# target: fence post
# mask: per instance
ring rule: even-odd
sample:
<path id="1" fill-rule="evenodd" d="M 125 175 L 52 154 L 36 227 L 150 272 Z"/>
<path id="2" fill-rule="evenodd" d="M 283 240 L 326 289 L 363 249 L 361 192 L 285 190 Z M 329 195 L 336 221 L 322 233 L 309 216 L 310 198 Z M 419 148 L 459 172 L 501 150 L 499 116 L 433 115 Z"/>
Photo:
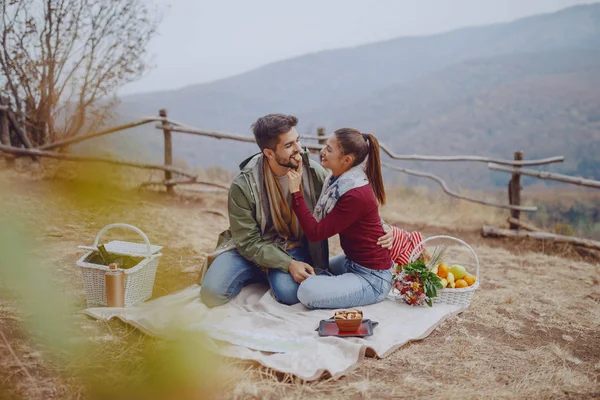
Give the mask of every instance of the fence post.
<path id="1" fill-rule="evenodd" d="M 164 137 L 164 162 L 166 166 L 172 166 L 172 139 L 171 130 L 167 129 L 168 123 L 165 119 L 162 122 Z M 172 180 L 172 171 L 164 171 L 165 181 L 169 181 Z M 174 194 L 174 189 L 172 184 L 166 184 L 166 190 L 168 194 Z M 167 118 L 167 109 L 159 109 L 159 117 Z"/>
<path id="2" fill-rule="evenodd" d="M 512 205 L 521 205 L 521 174 L 515 170 L 512 175 L 511 179 L 509 182 L 508 187 L 509 203 Z M 514 154 L 514 161 L 522 161 L 524 156 L 523 151 L 516 151 Z M 520 216 L 520 210 L 510 210 L 512 218 L 519 220 Z M 510 229 L 515 230 L 519 229 L 519 225 L 510 222 Z M 517 169 L 521 167 L 514 167 Z"/>
<path id="3" fill-rule="evenodd" d="M 318 136 L 324 138 L 318 140 L 319 145 L 325 145 L 327 141 L 325 137 L 326 135 L 326 131 L 324 127 L 318 127 L 317 130 L 317 134 Z"/>
<path id="4" fill-rule="evenodd" d="M 318 140 L 318 144 L 321 146 L 325 146 L 327 141 L 326 137 L 325 139 L 326 133 L 326 131 L 324 127 L 318 127 L 317 130 L 317 134 L 318 136 L 324 138 Z M 319 151 L 315 151 L 316 154 L 318 154 L 321 152 Z"/>
<path id="5" fill-rule="evenodd" d="M 9 127 L 8 114 L 8 108 L 9 103 L 8 98 L 0 97 L 0 106 L 6 107 L 6 109 L 0 110 L 0 143 L 7 146 L 11 146 Z M 7 154 L 5 158 L 7 166 L 11 169 L 14 165 L 14 157 Z"/>

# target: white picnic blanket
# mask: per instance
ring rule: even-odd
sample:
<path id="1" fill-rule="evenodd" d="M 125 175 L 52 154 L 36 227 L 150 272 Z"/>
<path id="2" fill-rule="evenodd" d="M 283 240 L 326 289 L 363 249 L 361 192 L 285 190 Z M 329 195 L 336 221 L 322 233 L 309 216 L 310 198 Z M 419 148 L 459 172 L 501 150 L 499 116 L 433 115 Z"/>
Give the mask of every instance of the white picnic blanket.
<path id="1" fill-rule="evenodd" d="M 200 285 L 193 285 L 179 292 L 128 308 L 90 308 L 84 311 L 88 315 L 100 319 L 108 320 L 116 317 L 150 335 L 158 337 L 174 329 L 203 332 L 213 339 L 220 355 L 254 361 L 280 372 L 292 374 L 306 380 L 315 380 L 327 372 L 335 379 L 350 372 L 359 365 L 369 347 L 379 357 L 385 357 L 407 342 L 426 338 L 444 319 L 463 311 L 459 306 L 436 304 L 432 307 L 411 307 L 397 301 L 391 296 L 381 303 L 358 308 L 363 310 L 364 317 L 380 323 L 374 329 L 374 336 L 362 338 L 319 337 L 316 331 L 320 320 L 332 317 L 334 310 L 309 310 L 300 304 L 288 306 L 277 303 L 265 285 L 249 285 L 229 304 L 211 309 L 202 304 L 199 298 Z"/>

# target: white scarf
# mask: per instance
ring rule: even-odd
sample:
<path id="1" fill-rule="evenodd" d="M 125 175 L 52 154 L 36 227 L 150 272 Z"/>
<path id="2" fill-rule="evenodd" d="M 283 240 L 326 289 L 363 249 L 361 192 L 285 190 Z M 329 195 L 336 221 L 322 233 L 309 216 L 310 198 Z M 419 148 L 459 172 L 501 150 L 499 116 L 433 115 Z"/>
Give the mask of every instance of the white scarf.
<path id="1" fill-rule="evenodd" d="M 314 209 L 313 215 L 317 222 L 321 221 L 335 206 L 340 197 L 350 190 L 352 189 L 361 187 L 370 184 L 364 170 L 364 163 L 362 163 L 341 174 L 331 185 L 332 172 L 329 172 L 325 179 L 323 188 L 320 196 Z"/>

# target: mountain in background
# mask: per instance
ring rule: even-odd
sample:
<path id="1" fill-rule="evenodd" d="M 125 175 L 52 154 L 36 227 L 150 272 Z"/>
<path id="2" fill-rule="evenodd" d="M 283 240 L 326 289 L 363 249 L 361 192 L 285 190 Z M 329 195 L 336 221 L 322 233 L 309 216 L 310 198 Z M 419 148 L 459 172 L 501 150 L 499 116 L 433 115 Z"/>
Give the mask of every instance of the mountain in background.
<path id="1" fill-rule="evenodd" d="M 527 159 L 564 154 L 568 161 L 547 169 L 600 179 L 600 20 L 600 4 L 573 7 L 555 13 L 525 18 L 514 22 L 466 29 L 424 37 L 406 37 L 350 48 L 320 52 L 270 64 L 246 73 L 209 83 L 190 86 L 183 89 L 135 95 L 124 97 L 119 113 L 126 121 L 142 115 L 156 115 L 159 108 L 167 108 L 172 118 L 202 129 L 230 131 L 250 135 L 250 125 L 259 116 L 273 112 L 292 113 L 300 118 L 299 131 L 314 133 L 317 126 L 325 126 L 329 131 L 348 125 L 374 133 L 398 154 L 456 155 L 465 154 L 510 158 L 515 150 L 524 150 Z M 186 159 L 190 164 L 204 167 L 217 166 L 235 170 L 240 159 L 256 151 L 255 146 L 176 133 L 174 143 L 175 158 Z M 487 187 L 508 182 L 508 175 L 489 172 L 484 164 L 406 163 L 400 164 L 437 173 L 454 184 L 466 187 Z M 110 138 L 112 142 L 126 141 L 127 155 L 137 150 L 139 157 L 159 161 L 162 153 L 162 134 L 149 127 L 134 134 Z"/>

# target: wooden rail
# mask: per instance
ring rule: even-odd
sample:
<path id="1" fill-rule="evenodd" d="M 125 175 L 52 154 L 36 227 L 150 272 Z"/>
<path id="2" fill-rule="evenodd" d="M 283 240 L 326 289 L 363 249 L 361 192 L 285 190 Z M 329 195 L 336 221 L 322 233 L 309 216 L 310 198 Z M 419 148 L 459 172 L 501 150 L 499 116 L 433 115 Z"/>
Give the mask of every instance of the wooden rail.
<path id="1" fill-rule="evenodd" d="M 141 163 L 117 160 L 107 158 L 91 156 L 79 156 L 55 152 L 44 151 L 37 149 L 31 149 L 19 148 L 10 146 L 0 145 L 0 151 L 21 156 L 35 156 L 51 158 L 71 161 L 88 162 L 96 162 L 140 168 L 145 169 L 151 169 L 169 171 L 188 177 L 192 179 L 196 179 L 196 175 L 182 169 L 174 167 L 170 167 L 159 164 Z"/>
<path id="2" fill-rule="evenodd" d="M 509 217 L 507 220 L 508 223 L 512 225 L 516 225 L 520 228 L 522 228 L 529 231 L 536 232 L 543 232 L 543 230 L 534 225 L 512 217 Z"/>
<path id="3" fill-rule="evenodd" d="M 513 238 L 517 237 L 524 238 L 529 238 L 541 240 L 550 240 L 559 243 L 565 243 L 596 250 L 600 250 L 600 242 L 588 239 L 579 238 L 540 231 L 531 231 L 504 229 L 498 228 L 491 226 L 483 226 L 481 234 L 485 237 L 509 237 Z"/>
<path id="4" fill-rule="evenodd" d="M 527 160 L 509 160 L 478 156 L 465 155 L 451 156 L 437 156 L 415 155 L 398 155 L 393 152 L 384 144 L 380 142 L 380 149 L 391 158 L 395 160 L 406 161 L 418 161 L 441 162 L 475 162 L 494 163 L 500 165 L 525 166 L 533 166 L 564 162 L 564 156 L 558 156 L 541 159 Z M 323 138 L 320 136 L 300 135 L 301 139 L 318 140 L 321 142 Z"/>
<path id="5" fill-rule="evenodd" d="M 43 145 L 38 148 L 41 150 L 49 150 L 63 147 L 85 141 L 94 138 L 114 133 L 146 124 L 153 122 L 159 121 L 163 121 L 163 118 L 159 117 L 145 117 L 140 120 L 135 122 L 119 125 L 108 129 L 97 132 L 74 137 L 66 139 Z"/>
<path id="6" fill-rule="evenodd" d="M 209 137 L 217 139 L 224 139 L 244 142 L 249 143 L 255 143 L 255 139 L 253 137 L 229 133 L 217 131 L 205 130 L 195 128 L 183 125 L 175 125 L 169 123 L 162 125 L 156 125 L 155 127 L 162 130 L 167 129 L 172 132 L 186 133 L 195 135 Z"/>
<path id="7" fill-rule="evenodd" d="M 170 185 L 172 186 L 177 185 L 196 184 L 200 184 L 213 187 L 224 190 L 228 191 L 230 186 L 222 184 L 208 181 L 199 180 L 195 178 L 191 179 L 173 179 L 170 181 L 150 181 L 144 182 L 140 185 L 143 187 L 155 185 L 164 186 Z"/>
<path id="8" fill-rule="evenodd" d="M 600 181 L 579 177 L 575 177 L 556 173 L 552 173 L 544 171 L 538 171 L 519 168 L 519 170 L 500 166 L 494 163 L 488 164 L 488 168 L 492 170 L 512 173 L 516 173 L 523 175 L 531 176 L 546 180 L 552 180 L 572 184 L 588 187 L 600 189 Z"/>
<path id="9" fill-rule="evenodd" d="M 382 166 L 391 169 L 411 175 L 415 176 L 422 177 L 436 181 L 441 187 L 444 192 L 450 196 L 453 197 L 471 202 L 484 205 L 513 210 L 525 211 L 530 212 L 537 211 L 537 207 L 533 206 L 524 206 L 491 202 L 467 196 L 461 195 L 449 189 L 445 181 L 438 176 L 430 173 L 398 167 L 382 161 Z"/>

